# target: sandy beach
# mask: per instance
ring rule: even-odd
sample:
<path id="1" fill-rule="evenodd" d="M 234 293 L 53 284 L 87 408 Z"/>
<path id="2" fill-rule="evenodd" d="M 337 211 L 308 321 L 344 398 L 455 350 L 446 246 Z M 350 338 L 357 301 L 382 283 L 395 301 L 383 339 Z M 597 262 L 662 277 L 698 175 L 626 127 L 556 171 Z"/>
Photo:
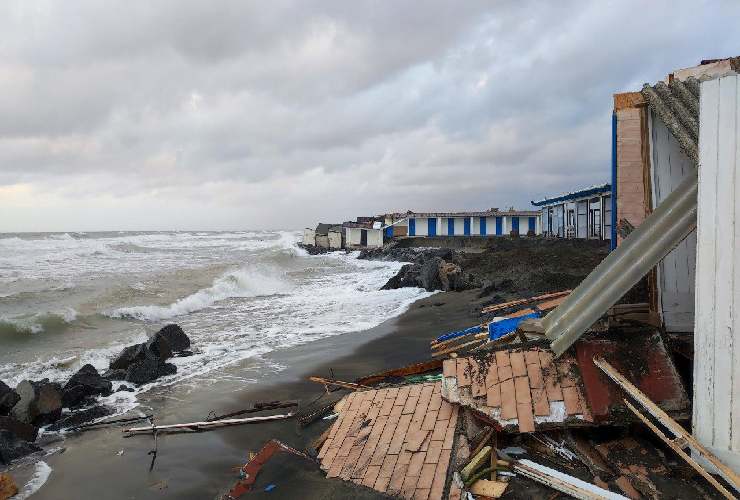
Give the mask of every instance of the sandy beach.
<path id="1" fill-rule="evenodd" d="M 49 480 L 34 498 L 43 499 L 74 498 L 169 498 L 192 499 L 215 498 L 226 490 L 238 477 L 233 468 L 245 463 L 249 451 L 257 451 L 269 438 L 277 438 L 299 449 L 304 448 L 328 426 L 328 422 L 321 421 L 301 430 L 293 420 L 278 422 L 229 428 L 204 433 L 161 436 L 158 441 L 158 453 L 153 470 L 149 472 L 153 439 L 144 435 L 123 439 L 120 428 L 100 429 L 69 437 L 61 445 L 67 449 L 63 453 L 47 457 L 46 461 L 54 470 Z M 270 355 L 271 360 L 287 368 L 276 376 L 253 374 L 260 381 L 246 386 L 222 380 L 185 396 L 186 388 L 161 389 L 149 396 L 158 406 L 157 423 L 163 424 L 202 420 L 211 410 L 219 414 L 250 406 L 255 401 L 296 399 L 307 403 L 323 393 L 323 386 L 305 380 L 308 375 L 327 376 L 331 368 L 338 379 L 351 380 L 363 375 L 429 358 L 429 340 L 435 335 L 475 321 L 471 311 L 477 291 L 439 293 L 414 303 L 407 312 L 374 328 L 317 341 Z M 327 481 L 316 466 L 282 455 L 274 459 L 281 467 L 267 468 L 259 478 L 254 496 L 274 496 L 279 492 L 281 498 L 357 498 L 361 489 L 338 480 Z M 246 362 L 229 368 L 235 373 L 254 369 Z M 270 493 L 262 493 L 260 488 L 272 483 L 277 487 Z M 363 498 L 383 498 L 376 492 L 366 490 Z M 275 478 L 270 471 L 280 471 Z"/>

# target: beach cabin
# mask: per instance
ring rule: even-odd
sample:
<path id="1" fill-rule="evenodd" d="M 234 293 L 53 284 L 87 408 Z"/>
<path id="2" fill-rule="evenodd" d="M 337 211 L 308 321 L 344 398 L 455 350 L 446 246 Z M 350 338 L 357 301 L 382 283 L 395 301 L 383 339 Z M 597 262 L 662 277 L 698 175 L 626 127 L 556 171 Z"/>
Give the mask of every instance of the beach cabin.
<path id="1" fill-rule="evenodd" d="M 302 244 L 308 246 L 315 246 L 315 238 L 316 234 L 314 229 L 309 228 L 305 228 L 303 231 Z"/>
<path id="2" fill-rule="evenodd" d="M 612 208 L 611 195 L 611 186 L 608 182 L 603 184 L 545 198 L 531 203 L 540 209 L 544 235 L 552 237 L 609 240 L 611 236 L 611 212 Z"/>
<path id="3" fill-rule="evenodd" d="M 346 223 L 344 225 L 346 246 L 344 247 L 348 249 L 371 248 L 378 248 L 383 246 L 384 240 L 384 232 L 379 222 L 374 224 Z"/>
<path id="4" fill-rule="evenodd" d="M 484 212 L 462 212 L 410 213 L 406 214 L 408 227 L 408 236 L 498 236 L 509 235 L 513 233 L 533 236 L 541 233 L 540 211 L 521 211 L 515 210 L 501 211 L 497 209 L 492 209 Z"/>
<path id="5" fill-rule="evenodd" d="M 315 230 L 315 247 L 324 248 L 334 250 L 343 249 L 343 229 L 341 224 L 333 224 L 319 223 Z"/>

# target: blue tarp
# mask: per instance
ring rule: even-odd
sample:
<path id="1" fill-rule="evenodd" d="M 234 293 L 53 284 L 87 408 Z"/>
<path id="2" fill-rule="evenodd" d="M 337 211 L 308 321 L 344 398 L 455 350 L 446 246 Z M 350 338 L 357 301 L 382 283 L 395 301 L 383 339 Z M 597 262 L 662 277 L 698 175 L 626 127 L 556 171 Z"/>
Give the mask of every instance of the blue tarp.
<path id="1" fill-rule="evenodd" d="M 481 326 L 473 326 L 459 331 L 447 333 L 442 335 L 437 338 L 437 341 L 440 342 L 470 334 L 479 333 L 483 330 Z"/>
<path id="2" fill-rule="evenodd" d="M 494 340 L 499 338 L 508 333 L 515 331 L 519 324 L 526 319 L 537 318 L 541 315 L 537 313 L 532 313 L 520 317 L 505 319 L 495 322 L 489 323 L 488 328 L 489 339 Z"/>

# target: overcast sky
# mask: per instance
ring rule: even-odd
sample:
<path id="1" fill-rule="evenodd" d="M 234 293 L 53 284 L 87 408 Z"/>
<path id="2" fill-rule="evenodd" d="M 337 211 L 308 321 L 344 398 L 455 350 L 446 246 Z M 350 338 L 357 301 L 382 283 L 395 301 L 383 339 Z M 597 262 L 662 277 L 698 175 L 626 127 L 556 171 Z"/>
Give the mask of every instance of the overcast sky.
<path id="1" fill-rule="evenodd" d="M 531 199 L 609 180 L 611 95 L 662 79 L 674 69 L 696 65 L 702 59 L 740 55 L 739 1 L 441 1 L 186 1 L 182 0 L 134 2 L 5 0 L 0 9 L 0 231 L 80 231 L 118 229 L 289 229 L 390 211 L 487 209 L 493 207 L 529 208 Z"/>

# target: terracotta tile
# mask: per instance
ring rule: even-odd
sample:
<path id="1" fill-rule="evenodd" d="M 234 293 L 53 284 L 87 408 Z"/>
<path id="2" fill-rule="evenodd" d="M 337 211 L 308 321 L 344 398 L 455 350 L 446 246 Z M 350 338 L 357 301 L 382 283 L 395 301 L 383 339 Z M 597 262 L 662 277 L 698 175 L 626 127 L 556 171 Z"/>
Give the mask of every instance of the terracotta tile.
<path id="1" fill-rule="evenodd" d="M 447 470 L 450 460 L 451 450 L 443 450 L 439 458 L 439 461 L 436 466 L 434 478 L 431 485 L 430 495 L 429 496 L 430 500 L 441 500 L 445 485 Z"/>
<path id="2" fill-rule="evenodd" d="M 515 391 L 515 387 L 513 379 L 509 379 L 500 383 L 501 391 L 501 417 L 504 419 L 514 419 L 517 415 Z"/>
<path id="3" fill-rule="evenodd" d="M 487 393 L 487 401 L 486 403 L 488 407 L 496 408 L 501 406 L 501 399 L 500 384 L 496 384 L 488 388 Z"/>
<path id="4" fill-rule="evenodd" d="M 533 364 L 527 364 L 527 374 L 529 378 L 529 383 L 532 388 L 542 389 L 545 387 L 544 380 L 541 369 L 539 363 Z"/>
<path id="5" fill-rule="evenodd" d="M 436 425 L 438 411 L 428 411 L 423 420 L 421 427 L 422 430 L 427 430 L 432 431 L 435 427 L 435 423 Z"/>
<path id="6" fill-rule="evenodd" d="M 471 385 L 470 368 L 469 362 L 468 358 L 457 358 L 457 379 L 458 387 L 465 387 Z"/>
<path id="7" fill-rule="evenodd" d="M 363 477 L 362 484 L 370 488 L 374 487 L 376 481 L 378 477 L 378 474 L 380 470 L 380 466 L 369 466 Z"/>
<path id="8" fill-rule="evenodd" d="M 455 415 L 455 418 L 451 419 L 449 423 L 443 444 L 443 450 L 451 449 L 453 445 L 456 426 L 457 419 Z"/>
<path id="9" fill-rule="evenodd" d="M 404 386 L 399 389 L 398 394 L 395 400 L 394 404 L 402 406 L 405 405 L 407 399 L 411 388 L 410 386 Z"/>
<path id="10" fill-rule="evenodd" d="M 390 479 L 386 492 L 392 495 L 396 495 L 400 494 L 406 475 L 406 471 L 408 467 L 408 464 L 401 464 L 397 465 Z"/>
<path id="11" fill-rule="evenodd" d="M 375 483 L 376 484 L 372 487 L 377 491 L 382 492 L 386 492 L 390 481 L 390 477 L 383 477 L 379 476 Z"/>
<path id="12" fill-rule="evenodd" d="M 434 384 L 434 389 L 433 394 L 437 394 L 441 393 L 441 381 Z"/>
<path id="13" fill-rule="evenodd" d="M 382 407 L 378 404 L 373 403 L 365 418 L 365 420 L 367 420 L 371 421 L 371 425 L 377 418 Z"/>
<path id="14" fill-rule="evenodd" d="M 417 421 L 422 422 L 424 419 L 427 412 L 427 409 L 431 400 L 433 391 L 433 385 L 425 385 L 422 389 L 414 414 L 412 418 L 412 422 Z"/>
<path id="15" fill-rule="evenodd" d="M 576 385 L 576 381 L 573 377 L 577 377 L 578 371 L 575 360 L 571 357 L 563 356 L 555 362 L 560 376 L 559 382 L 562 388 L 573 387 Z"/>
<path id="16" fill-rule="evenodd" d="M 563 387 L 562 389 L 564 400 L 566 412 L 567 415 L 573 415 L 581 413 L 581 408 L 580 404 L 578 391 L 576 387 L 570 386 L 572 387 Z"/>
<path id="17" fill-rule="evenodd" d="M 327 473 L 327 477 L 338 477 L 343 469 L 347 457 L 335 457 L 335 458 L 328 469 Z"/>
<path id="18" fill-rule="evenodd" d="M 400 417 L 389 446 L 388 453 L 391 454 L 397 454 L 400 452 L 405 440 L 407 430 L 411 421 L 411 415 L 407 414 Z"/>
<path id="19" fill-rule="evenodd" d="M 349 453 L 345 459 L 345 461 L 339 476 L 340 477 L 346 480 L 349 480 L 354 472 L 356 464 L 356 462 L 362 451 L 363 446 L 354 446 Z"/>
<path id="20" fill-rule="evenodd" d="M 420 395 L 422 388 L 422 384 L 411 384 L 410 389 L 408 397 L 417 397 Z"/>
<path id="21" fill-rule="evenodd" d="M 473 397 L 481 397 L 485 396 L 486 392 L 486 384 L 485 375 L 481 373 L 480 369 L 476 361 L 474 372 L 472 374 L 472 393 Z"/>
<path id="22" fill-rule="evenodd" d="M 428 463 L 437 463 L 438 460 L 442 451 L 443 441 L 435 441 L 430 442 L 427 452 L 425 462 Z"/>
<path id="23" fill-rule="evenodd" d="M 497 365 L 493 361 L 488 367 L 486 374 L 486 386 L 487 388 L 499 382 Z"/>
<path id="24" fill-rule="evenodd" d="M 422 467 L 421 471 L 417 485 L 417 488 L 427 489 L 427 493 L 432 483 L 433 482 L 436 469 L 436 462 L 434 463 L 425 462 Z"/>
<path id="25" fill-rule="evenodd" d="M 356 392 L 350 396 L 354 396 L 348 408 L 348 410 L 358 410 L 360 406 L 364 399 L 364 395 L 361 391 L 360 393 Z"/>
<path id="26" fill-rule="evenodd" d="M 448 401 L 443 400 L 440 407 L 438 415 L 438 420 L 449 420 L 452 410 L 453 406 Z"/>
<path id="27" fill-rule="evenodd" d="M 394 404 L 394 399 L 383 399 L 379 414 L 382 416 L 386 416 L 390 415 L 391 412 Z"/>
<path id="28" fill-rule="evenodd" d="M 356 437 L 347 435 L 344 439 L 339 446 L 338 456 L 347 456 L 350 452 L 352 448 L 355 445 Z"/>
<path id="29" fill-rule="evenodd" d="M 411 476 L 407 473 L 402 485 L 401 489 L 400 496 L 406 499 L 412 499 L 415 492 L 416 486 L 418 482 L 418 475 Z"/>
<path id="30" fill-rule="evenodd" d="M 363 400 L 359 407 L 358 412 L 361 415 L 365 415 L 367 416 L 372 406 L 372 400 L 364 399 L 366 400 Z"/>
<path id="31" fill-rule="evenodd" d="M 517 406 L 517 410 L 519 429 L 519 433 L 527 433 L 534 432 L 535 430 L 534 422 L 532 412 L 532 407 L 530 403 L 519 403 Z"/>
<path id="32" fill-rule="evenodd" d="M 419 476 L 426 457 L 426 452 L 417 452 L 412 454 L 408 469 L 407 470 L 407 476 Z"/>
<path id="33" fill-rule="evenodd" d="M 504 366 L 510 366 L 510 360 L 509 355 L 507 351 L 496 351 L 496 363 L 499 367 Z"/>
<path id="34" fill-rule="evenodd" d="M 430 432 L 425 439 L 422 444 L 420 451 L 424 451 L 424 452 L 428 451 L 429 445 L 431 442 L 431 432 Z"/>
<path id="35" fill-rule="evenodd" d="M 354 478 L 364 477 L 365 472 L 374 456 L 375 450 L 382 434 L 387 418 L 388 417 L 378 417 L 378 419 L 373 427 L 363 448 L 362 452 L 357 460 L 355 471 L 352 476 Z"/>
<path id="36" fill-rule="evenodd" d="M 379 477 L 386 477 L 390 478 L 396 465 L 398 459 L 398 455 L 386 455 L 384 459 L 383 463 L 379 472 Z"/>
<path id="37" fill-rule="evenodd" d="M 436 422 L 430 438 L 432 440 L 444 440 L 444 439 L 448 425 L 448 420 L 437 420 Z"/>
<path id="38" fill-rule="evenodd" d="M 510 361 L 514 378 L 523 376 L 527 374 L 527 370 L 526 365 L 524 359 L 524 354 L 520 351 L 510 352 Z"/>
<path id="39" fill-rule="evenodd" d="M 413 414 L 415 411 L 418 404 L 419 398 L 418 396 L 409 396 L 406 401 L 405 405 L 402 412 L 404 414 Z"/>
<path id="40" fill-rule="evenodd" d="M 524 351 L 525 362 L 527 365 L 531 364 L 535 364 L 539 365 L 539 358 L 538 351 L 539 350 L 534 349 L 530 350 Z"/>
<path id="41" fill-rule="evenodd" d="M 456 359 L 445 359 L 442 364 L 443 372 L 443 377 L 452 377 L 456 376 L 457 370 L 457 366 Z"/>
<path id="42" fill-rule="evenodd" d="M 510 365 L 504 365 L 506 366 L 499 365 L 498 368 L 498 373 L 499 381 L 502 382 L 513 378 L 513 373 L 512 369 Z"/>
<path id="43" fill-rule="evenodd" d="M 397 387 L 393 388 L 390 388 L 386 390 L 386 398 L 394 399 L 398 396 L 399 388 Z"/>
<path id="44" fill-rule="evenodd" d="M 417 431 L 413 431 L 408 435 L 403 449 L 408 451 L 415 452 L 421 449 L 422 445 L 429 435 L 431 431 L 423 430 L 419 430 Z"/>
<path id="45" fill-rule="evenodd" d="M 411 462 L 412 453 L 404 450 L 398 455 L 398 459 L 396 464 L 396 468 L 397 467 L 401 465 L 407 465 Z"/>
<path id="46" fill-rule="evenodd" d="M 370 461 L 370 465 L 381 465 L 387 453 L 398 423 L 397 421 L 389 419 L 386 423 L 379 441 L 375 448 L 372 460 Z"/>
<path id="47" fill-rule="evenodd" d="M 534 414 L 538 416 L 546 416 L 550 414 L 550 408 L 549 403 L 546 392 L 545 388 L 531 388 L 534 410 Z"/>
<path id="48" fill-rule="evenodd" d="M 403 406 L 398 405 L 394 405 L 389 416 L 389 418 L 393 418 L 397 421 L 399 419 L 401 415 L 403 410 Z"/>
<path id="49" fill-rule="evenodd" d="M 517 404 L 526 403 L 531 405 L 531 396 L 528 377 L 524 376 L 522 377 L 517 377 L 514 379 L 515 389 Z"/>
<path id="50" fill-rule="evenodd" d="M 428 500 L 428 498 L 430 490 L 429 488 L 419 488 L 418 486 L 423 483 L 420 480 L 414 493 L 413 500 Z"/>
<path id="51" fill-rule="evenodd" d="M 441 393 L 437 392 L 433 392 L 432 396 L 429 402 L 428 411 L 438 411 L 442 404 L 442 400 Z M 435 388 L 439 387 L 435 384 Z"/>
<path id="52" fill-rule="evenodd" d="M 337 447 L 328 449 L 326 454 L 322 457 L 321 462 L 322 468 L 329 469 L 334 462 L 337 455 L 338 449 Z"/>
<path id="53" fill-rule="evenodd" d="M 373 399 L 373 403 L 381 403 L 385 397 L 385 390 L 381 389 L 382 390 L 376 390 Z"/>
<path id="54" fill-rule="evenodd" d="M 546 391 L 549 401 L 563 401 L 563 395 L 558 379 L 558 375 L 556 367 L 552 364 L 552 357 L 551 353 L 543 351 L 539 352 L 541 370 L 543 375 Z"/>

